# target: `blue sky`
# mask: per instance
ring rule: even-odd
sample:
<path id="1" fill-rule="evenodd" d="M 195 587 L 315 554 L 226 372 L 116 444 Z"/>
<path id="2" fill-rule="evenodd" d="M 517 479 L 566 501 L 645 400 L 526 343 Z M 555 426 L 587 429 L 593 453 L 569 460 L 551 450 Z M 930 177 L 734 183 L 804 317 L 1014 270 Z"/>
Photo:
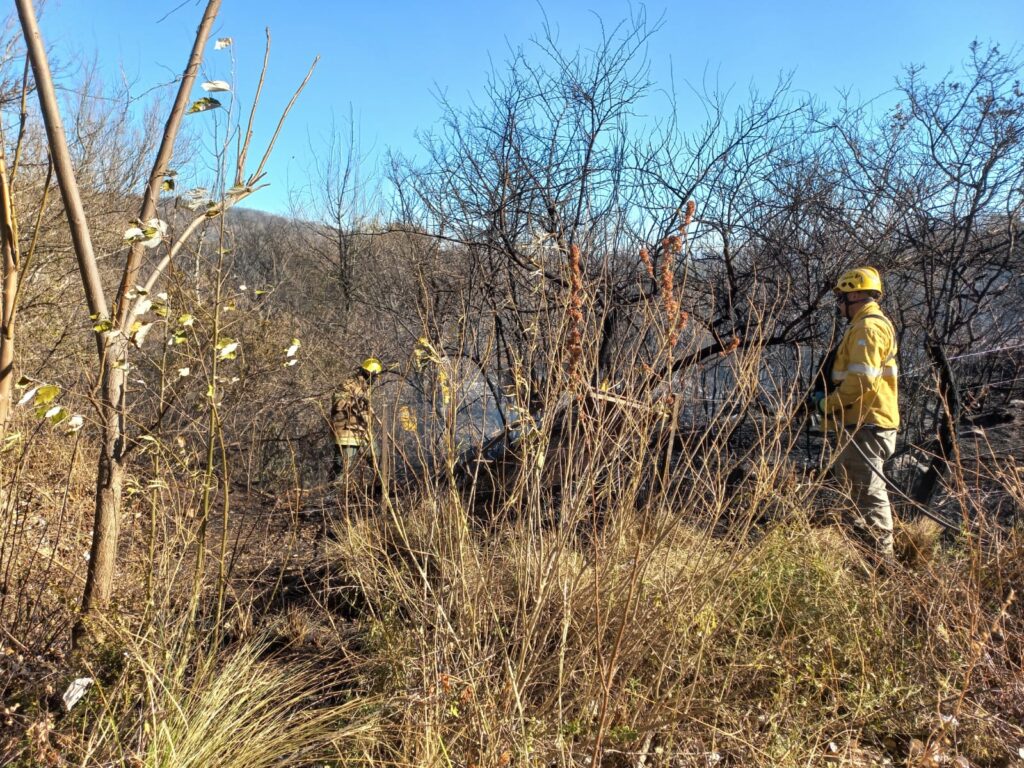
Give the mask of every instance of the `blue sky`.
<path id="1" fill-rule="evenodd" d="M 409 153 L 416 151 L 415 133 L 435 126 L 441 113 L 435 94 L 442 92 L 457 105 L 481 95 L 489 70 L 501 69 L 510 49 L 541 33 L 545 14 L 565 48 L 587 47 L 599 38 L 598 16 L 610 27 L 642 6 L 615 0 L 564 0 L 495 2 L 383 0 L 364 2 L 313 0 L 225 0 L 213 37 L 232 36 L 238 63 L 239 97 L 252 96 L 263 51 L 265 26 L 273 36 L 270 71 L 256 143 L 268 139 L 279 112 L 317 54 L 321 57 L 316 73 L 287 124 L 269 168 L 271 186 L 249 199 L 249 206 L 282 212 L 287 208 L 288 190 L 305 184 L 311 149 L 320 148 L 333 123 L 343 124 L 352 111 L 365 161 L 364 177 L 373 178 L 375 163 L 388 148 Z M 708 74 L 724 88 L 771 87 L 781 72 L 794 72 L 793 88 L 831 100 L 843 88 L 867 99 L 891 88 L 903 65 L 923 64 L 935 79 L 964 60 L 971 40 L 998 43 L 1006 51 L 1024 42 L 1024 7 L 1019 0 L 992 0 L 977 2 L 866 0 L 859 2 L 720 2 L 706 3 L 651 3 L 644 6 L 650 21 L 664 15 L 664 25 L 650 42 L 648 54 L 656 87 L 668 88 L 673 76 L 679 93 Z M 203 5 L 199 0 L 48 0 L 41 15 L 41 29 L 54 58 L 69 65 L 62 76 L 69 85 L 80 63 L 95 60 L 105 75 L 126 79 L 138 95 L 181 72 Z M 229 80 L 229 58 L 208 49 L 206 77 Z"/>

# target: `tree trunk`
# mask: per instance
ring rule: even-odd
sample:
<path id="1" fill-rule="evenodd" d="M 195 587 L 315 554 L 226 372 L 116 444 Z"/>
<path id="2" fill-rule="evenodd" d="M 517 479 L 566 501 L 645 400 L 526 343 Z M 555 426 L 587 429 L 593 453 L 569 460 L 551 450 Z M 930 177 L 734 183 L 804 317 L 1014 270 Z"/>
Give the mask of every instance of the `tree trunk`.
<path id="1" fill-rule="evenodd" d="M 101 447 L 97 463 L 94 520 L 93 534 L 82 606 L 83 619 L 95 611 L 103 611 L 110 603 L 117 559 L 124 466 L 123 462 L 125 442 L 124 405 L 125 370 L 122 363 L 126 358 L 127 346 L 122 337 L 109 342 L 104 360 L 100 395 L 101 429 Z M 75 628 L 76 639 L 81 637 L 84 627 L 81 623 Z"/>
<path id="2" fill-rule="evenodd" d="M 13 310 L 13 297 L 17 294 L 18 274 L 16 270 L 4 272 L 3 281 L 3 314 L 0 326 L 0 440 L 5 435 L 11 407 L 14 371 L 15 341 L 13 323 L 9 318 L 8 310 Z M 7 246 L 5 242 L 3 248 L 4 253 L 5 271 L 7 268 Z"/>
<path id="3" fill-rule="evenodd" d="M 0 251 L 3 269 L 2 300 L 0 304 L 0 439 L 5 434 L 10 412 L 13 385 L 15 344 L 14 325 L 20 274 L 17 231 L 10 191 L 7 169 L 2 147 L 0 147 Z"/>
<path id="4" fill-rule="evenodd" d="M 103 444 L 98 463 L 93 545 L 83 606 L 86 612 L 106 605 L 112 590 L 114 560 L 123 469 L 121 465 L 123 433 L 119 410 L 123 394 L 124 368 L 113 366 L 123 359 L 126 341 L 115 332 L 108 330 L 96 332 L 97 349 L 101 365 L 101 387 L 100 410 Z M 106 300 L 60 114 L 46 54 L 31 0 L 15 0 L 35 81 L 48 142 L 61 193 L 90 314 L 97 320 L 110 320 Z M 80 621 L 73 634 L 75 639 L 80 639 L 84 625 Z"/>
<path id="5" fill-rule="evenodd" d="M 914 500 L 925 507 L 929 507 L 942 479 L 946 474 L 949 463 L 957 455 L 957 427 L 961 411 L 961 405 L 957 384 L 943 346 L 938 342 L 930 341 L 927 345 L 927 350 L 933 366 L 938 375 L 941 410 L 940 422 L 938 430 L 938 450 L 931 462 L 929 468 L 918 480 L 912 494 Z"/>

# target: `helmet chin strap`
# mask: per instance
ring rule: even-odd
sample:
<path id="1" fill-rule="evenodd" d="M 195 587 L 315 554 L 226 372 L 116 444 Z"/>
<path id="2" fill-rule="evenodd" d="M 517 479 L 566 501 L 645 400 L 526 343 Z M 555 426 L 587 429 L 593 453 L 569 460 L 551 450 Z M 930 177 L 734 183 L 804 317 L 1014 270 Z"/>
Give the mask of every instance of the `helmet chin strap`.
<path id="1" fill-rule="evenodd" d="M 848 298 L 849 294 L 844 292 L 841 296 L 841 302 L 847 309 L 868 301 L 871 300 L 871 296 L 856 300 L 851 300 Z M 843 312 L 843 317 L 852 322 L 852 313 Z"/>

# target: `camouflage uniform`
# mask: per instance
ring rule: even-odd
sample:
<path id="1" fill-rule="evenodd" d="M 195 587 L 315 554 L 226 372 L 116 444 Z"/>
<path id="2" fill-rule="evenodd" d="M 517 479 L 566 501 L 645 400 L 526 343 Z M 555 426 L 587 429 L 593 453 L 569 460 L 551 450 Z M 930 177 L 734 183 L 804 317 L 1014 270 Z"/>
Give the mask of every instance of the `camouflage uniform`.
<path id="1" fill-rule="evenodd" d="M 332 397 L 331 420 L 331 427 L 335 444 L 337 448 L 333 466 L 333 475 L 336 480 L 345 476 L 360 458 L 366 457 L 367 453 L 372 451 L 372 412 L 370 402 L 371 387 L 368 377 L 360 371 L 346 380 Z"/>

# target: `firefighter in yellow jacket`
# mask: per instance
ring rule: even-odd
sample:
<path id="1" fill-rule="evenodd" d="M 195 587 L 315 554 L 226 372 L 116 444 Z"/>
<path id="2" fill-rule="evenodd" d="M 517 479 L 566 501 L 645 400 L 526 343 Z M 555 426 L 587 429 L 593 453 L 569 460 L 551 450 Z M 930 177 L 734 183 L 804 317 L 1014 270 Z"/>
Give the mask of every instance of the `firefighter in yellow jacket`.
<path id="1" fill-rule="evenodd" d="M 345 380 L 332 398 L 331 427 L 335 444 L 337 448 L 333 465 L 333 479 L 338 480 L 347 477 L 357 462 L 373 451 L 371 393 L 373 383 L 382 370 L 382 364 L 377 358 L 371 357 L 363 361 L 356 373 Z"/>
<path id="2" fill-rule="evenodd" d="M 849 323 L 835 354 L 831 370 L 825 372 L 833 384 L 829 393 L 814 393 L 813 400 L 827 427 L 834 427 L 839 434 L 839 453 L 834 464 L 834 474 L 848 486 L 855 507 L 854 530 L 882 561 L 891 561 L 893 554 L 893 519 L 883 465 L 893 454 L 899 425 L 897 367 L 897 340 L 894 326 L 877 304 L 883 292 L 879 271 L 870 267 L 860 267 L 842 274 L 835 287 L 840 313 Z"/>

